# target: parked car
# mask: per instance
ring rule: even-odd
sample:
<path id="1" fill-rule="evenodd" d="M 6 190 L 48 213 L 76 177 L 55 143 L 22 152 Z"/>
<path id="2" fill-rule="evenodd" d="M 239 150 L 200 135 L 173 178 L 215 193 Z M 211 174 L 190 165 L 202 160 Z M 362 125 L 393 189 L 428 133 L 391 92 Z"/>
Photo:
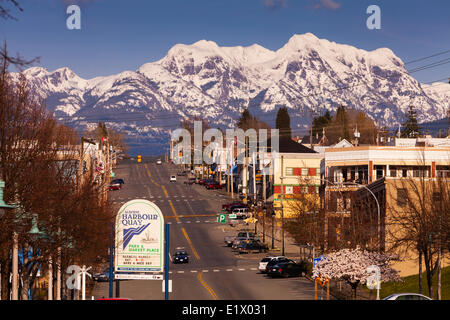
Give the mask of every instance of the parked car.
<path id="1" fill-rule="evenodd" d="M 206 188 L 210 190 L 213 189 L 222 189 L 223 187 L 224 186 L 217 182 L 211 182 L 213 183 L 208 183 L 206 186 Z"/>
<path id="2" fill-rule="evenodd" d="M 186 174 L 186 171 L 179 171 L 178 173 L 177 171 L 177 176 L 186 176 L 187 172 Z"/>
<path id="3" fill-rule="evenodd" d="M 302 274 L 302 267 L 298 264 L 293 261 L 288 261 L 286 262 L 279 262 L 273 265 L 269 268 L 267 270 L 267 275 L 270 277 L 288 277 L 301 276 Z"/>
<path id="4" fill-rule="evenodd" d="M 227 211 L 231 213 L 234 209 L 245 208 L 249 209 L 248 208 L 248 205 L 243 203 L 239 203 L 239 204 L 232 205 L 227 208 Z"/>
<path id="5" fill-rule="evenodd" d="M 226 243 L 230 248 L 233 244 L 233 242 L 239 238 L 239 240 L 243 240 L 256 239 L 254 233 L 250 232 L 240 232 L 235 236 L 225 236 L 224 239 L 224 243 Z"/>
<path id="6" fill-rule="evenodd" d="M 123 184 L 125 184 L 124 180 L 120 178 L 116 179 L 113 179 L 111 182 L 111 184 L 114 184 L 118 183 L 122 185 Z"/>
<path id="7" fill-rule="evenodd" d="M 228 212 L 228 210 L 231 206 L 244 205 L 242 202 L 234 202 L 230 203 L 224 204 L 222 206 L 222 210 L 227 210 Z"/>
<path id="8" fill-rule="evenodd" d="M 175 175 L 171 175 L 170 178 L 170 182 L 176 182 L 177 180 Z"/>
<path id="9" fill-rule="evenodd" d="M 433 300 L 427 296 L 421 294 L 413 293 L 396 293 L 398 294 L 393 294 L 386 297 L 382 300 Z"/>
<path id="10" fill-rule="evenodd" d="M 250 242 L 251 238 L 243 237 L 236 237 L 233 241 L 232 246 L 231 244 L 232 251 L 236 251 L 238 250 L 238 246 L 245 241 L 246 241 Z"/>
<path id="11" fill-rule="evenodd" d="M 120 190 L 122 186 L 122 184 L 118 183 L 113 183 L 111 182 L 108 188 L 108 190 L 112 191 L 113 190 Z"/>
<path id="12" fill-rule="evenodd" d="M 109 281 L 109 268 L 107 268 L 102 271 L 103 272 L 93 274 L 92 278 L 93 278 L 94 281 L 100 282 L 104 282 Z"/>
<path id="13" fill-rule="evenodd" d="M 266 271 L 266 267 L 268 263 L 268 262 L 277 257 L 273 256 L 265 256 L 267 257 L 262 258 L 260 262 L 259 261 L 258 269 L 261 273 L 265 273 Z"/>
<path id="14" fill-rule="evenodd" d="M 161 159 L 157 159 L 156 163 L 157 165 L 161 165 L 162 163 Z"/>
<path id="15" fill-rule="evenodd" d="M 267 273 L 270 268 L 275 265 L 279 263 L 286 262 L 294 262 L 293 260 L 286 258 L 288 257 L 281 256 L 280 257 L 276 257 L 272 259 L 267 263 L 265 273 Z"/>
<path id="16" fill-rule="evenodd" d="M 193 184 L 196 182 L 196 178 L 189 178 L 188 180 L 184 181 L 184 184 L 192 185 Z"/>
<path id="17" fill-rule="evenodd" d="M 266 252 L 266 246 L 262 244 L 258 241 L 252 241 L 250 242 L 244 242 L 238 246 L 238 250 L 239 254 L 248 253 L 257 253 Z"/>
<path id="18" fill-rule="evenodd" d="M 243 219 L 249 217 L 248 208 L 236 208 L 232 210 L 231 214 L 235 214 L 238 220 L 239 219 Z"/>
<path id="19" fill-rule="evenodd" d="M 215 183 L 215 181 L 211 179 L 204 179 L 203 183 L 201 184 L 206 187 L 210 184 Z"/>
<path id="20" fill-rule="evenodd" d="M 189 258 L 188 254 L 186 250 L 182 250 L 180 249 L 174 252 L 172 263 L 187 263 L 189 262 Z"/>

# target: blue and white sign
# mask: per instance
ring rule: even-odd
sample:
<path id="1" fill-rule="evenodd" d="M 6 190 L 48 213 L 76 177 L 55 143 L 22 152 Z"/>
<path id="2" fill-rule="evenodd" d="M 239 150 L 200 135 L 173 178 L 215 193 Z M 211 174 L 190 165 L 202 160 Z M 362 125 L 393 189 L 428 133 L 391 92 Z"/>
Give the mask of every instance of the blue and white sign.
<path id="1" fill-rule="evenodd" d="M 137 199 L 126 202 L 120 209 L 116 218 L 115 253 L 115 272 L 128 272 L 132 271 L 141 272 L 162 272 L 164 265 L 164 219 L 161 211 L 157 205 L 145 199 Z"/>
<path id="2" fill-rule="evenodd" d="M 325 256 L 322 255 L 314 259 L 313 260 L 313 268 L 315 268 L 318 263 L 324 259 L 325 259 Z"/>

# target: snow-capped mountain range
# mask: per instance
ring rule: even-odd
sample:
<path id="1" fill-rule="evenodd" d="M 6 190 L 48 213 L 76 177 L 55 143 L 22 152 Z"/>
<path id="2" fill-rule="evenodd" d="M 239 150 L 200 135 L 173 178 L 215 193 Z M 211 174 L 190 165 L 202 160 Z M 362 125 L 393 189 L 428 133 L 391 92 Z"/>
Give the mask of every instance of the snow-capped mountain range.
<path id="1" fill-rule="evenodd" d="M 450 99 L 450 83 L 421 84 L 407 72 L 403 62 L 390 49 L 384 48 L 368 51 L 318 38 L 310 33 L 295 35 L 280 49 L 272 51 L 256 44 L 248 47 L 220 47 L 215 42 L 202 40 L 191 45 L 177 44 L 159 61 L 144 64 L 137 71 L 125 71 L 112 76 L 83 79 L 67 68 L 61 68 L 52 72 L 40 67 L 34 67 L 24 71 L 34 89 L 46 102 L 48 108 L 59 119 L 79 129 L 95 125 L 102 120 L 110 126 L 128 133 L 132 146 L 139 143 L 153 153 L 166 152 L 169 131 L 179 127 L 180 119 L 188 117 L 200 117 L 217 127 L 233 127 L 244 108 L 248 108 L 252 114 L 273 125 L 278 107 L 285 106 L 290 109 L 292 133 L 302 135 L 309 123 L 309 113 L 311 109 L 320 114 L 325 108 L 334 110 L 341 105 L 364 110 L 381 125 L 391 126 L 404 120 L 404 114 L 412 103 L 417 109 L 419 122 L 438 120 L 445 117 Z"/>

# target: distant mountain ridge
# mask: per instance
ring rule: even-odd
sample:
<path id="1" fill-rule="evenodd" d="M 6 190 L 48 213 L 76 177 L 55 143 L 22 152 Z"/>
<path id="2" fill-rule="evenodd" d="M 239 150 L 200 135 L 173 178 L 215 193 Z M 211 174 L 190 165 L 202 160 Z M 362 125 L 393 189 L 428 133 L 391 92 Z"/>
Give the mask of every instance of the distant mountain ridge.
<path id="1" fill-rule="evenodd" d="M 278 107 L 288 106 L 294 135 L 299 134 L 308 126 L 310 109 L 320 114 L 324 109 L 335 110 L 340 104 L 365 111 L 381 125 L 391 126 L 396 123 L 404 121 L 404 115 L 411 103 L 416 107 L 419 122 L 435 121 L 445 117 L 450 99 L 450 83 L 421 84 L 408 73 L 403 63 L 390 49 L 384 48 L 368 51 L 318 38 L 310 33 L 295 35 L 280 49 L 273 51 L 256 44 L 246 47 L 221 47 L 212 41 L 201 40 L 191 45 L 177 44 L 170 49 L 166 56 L 158 61 L 144 64 L 137 71 L 125 71 L 115 75 L 85 79 L 81 78 L 68 68 L 61 68 L 51 72 L 39 67 L 33 67 L 24 71 L 36 93 L 44 99 L 48 108 L 59 119 L 80 130 L 103 121 L 116 129 L 128 132 L 132 148 L 149 148 L 145 154 L 154 154 L 166 151 L 169 131 L 178 127 L 180 119 L 187 117 L 200 117 L 208 121 L 212 126 L 225 127 L 233 126 L 244 109 L 248 107 L 252 114 L 273 125 Z"/>

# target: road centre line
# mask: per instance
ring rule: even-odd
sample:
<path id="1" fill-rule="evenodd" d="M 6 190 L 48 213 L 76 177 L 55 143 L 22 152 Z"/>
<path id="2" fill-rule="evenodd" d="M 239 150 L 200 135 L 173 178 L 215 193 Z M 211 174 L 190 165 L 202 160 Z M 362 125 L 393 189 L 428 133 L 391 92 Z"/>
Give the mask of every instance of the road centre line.
<path id="1" fill-rule="evenodd" d="M 208 292 L 210 293 L 214 300 L 218 300 L 218 298 L 214 291 L 210 288 L 202 278 L 202 272 L 199 272 L 197 276 L 198 279 Z"/>
<path id="2" fill-rule="evenodd" d="M 182 231 L 185 237 L 189 244 L 194 255 L 199 261 L 200 259 L 200 258 L 191 241 L 184 227 L 182 227 Z M 177 213 L 175 209 L 171 200 L 168 200 L 173 213 L 178 224 L 180 221 Z M 148 168 L 147 163 L 145 166 L 148 175 L 154 184 L 159 185 L 152 179 L 150 171 Z M 161 187 L 163 190 L 166 196 L 167 198 L 168 196 L 168 194 L 166 189 L 165 186 L 161 185 Z"/>

